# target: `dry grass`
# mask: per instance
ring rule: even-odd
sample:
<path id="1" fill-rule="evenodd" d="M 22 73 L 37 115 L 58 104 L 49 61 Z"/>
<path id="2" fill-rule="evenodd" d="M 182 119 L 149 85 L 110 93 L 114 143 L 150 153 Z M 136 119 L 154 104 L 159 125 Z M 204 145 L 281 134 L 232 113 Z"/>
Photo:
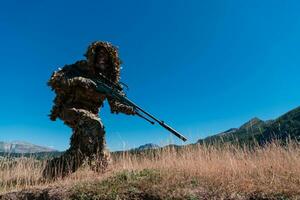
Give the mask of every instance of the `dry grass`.
<path id="1" fill-rule="evenodd" d="M 0 161 L 0 193 L 32 187 L 49 187 L 49 185 L 68 185 L 71 187 L 80 183 L 99 182 L 120 172 L 139 172 L 145 169 L 154 170 L 158 173 L 159 179 L 147 182 L 137 183 L 140 179 L 135 177 L 134 187 L 143 188 L 149 192 L 153 192 L 161 198 L 172 197 L 176 198 L 185 197 L 195 198 L 205 194 L 225 198 L 237 198 L 243 196 L 275 197 L 283 197 L 295 199 L 300 198 L 300 145 L 292 142 L 288 145 L 283 147 L 274 142 L 264 148 L 258 147 L 251 150 L 247 148 L 240 148 L 228 145 L 223 147 L 207 146 L 188 146 L 178 150 L 171 148 L 149 152 L 145 155 L 134 155 L 127 153 L 118 156 L 113 162 L 109 171 L 105 174 L 96 175 L 87 168 L 89 167 L 84 167 L 78 172 L 63 180 L 59 180 L 52 183 L 41 181 L 41 172 L 45 163 L 31 159 L 22 158 L 15 161 L 5 159 Z M 106 186 L 106 190 L 111 189 Z M 123 187 L 122 185 L 122 190 L 127 189 Z"/>

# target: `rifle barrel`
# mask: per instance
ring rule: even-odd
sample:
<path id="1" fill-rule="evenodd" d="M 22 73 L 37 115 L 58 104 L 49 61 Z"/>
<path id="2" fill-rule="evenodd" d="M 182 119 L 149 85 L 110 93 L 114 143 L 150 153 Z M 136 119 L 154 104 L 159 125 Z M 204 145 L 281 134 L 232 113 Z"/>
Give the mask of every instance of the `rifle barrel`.
<path id="1" fill-rule="evenodd" d="M 158 123 L 163 127 L 172 133 L 179 138 L 185 142 L 186 140 L 187 142 L 187 138 L 174 129 L 168 125 L 163 121 L 159 120 L 149 113 L 138 106 L 127 98 L 126 97 L 122 97 L 126 99 L 126 100 L 129 104 L 145 114 L 146 115 Z M 149 119 L 146 120 L 149 121 Z M 144 116 L 143 117 L 144 119 Z"/>
<path id="2" fill-rule="evenodd" d="M 149 123 L 154 124 L 156 123 L 152 121 L 147 118 L 139 113 L 140 112 L 136 112 L 136 116 L 137 115 L 142 118 L 149 122 Z"/>
<path id="3" fill-rule="evenodd" d="M 185 141 L 188 139 L 182 135 L 174 129 L 165 123 L 164 122 L 164 121 L 159 120 L 152 115 L 146 111 L 127 98 L 125 94 L 120 94 L 121 91 L 119 89 L 121 88 L 115 87 L 117 90 L 117 91 L 106 84 L 104 82 L 95 80 L 98 86 L 97 88 L 99 92 L 103 92 L 112 97 L 117 99 L 119 101 L 133 107 L 135 109 L 143 113 L 159 124 L 166 129 L 182 140 Z M 154 122 L 142 115 L 138 112 L 136 112 L 138 116 L 139 116 L 146 120 L 152 124 L 154 124 Z"/>

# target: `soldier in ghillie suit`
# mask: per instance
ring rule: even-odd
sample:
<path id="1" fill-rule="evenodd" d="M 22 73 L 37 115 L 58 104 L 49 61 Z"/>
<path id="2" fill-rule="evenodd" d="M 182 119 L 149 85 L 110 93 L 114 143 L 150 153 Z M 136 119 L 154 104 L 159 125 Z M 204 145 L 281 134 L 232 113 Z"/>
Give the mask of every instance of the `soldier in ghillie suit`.
<path id="1" fill-rule="evenodd" d="M 118 56 L 117 48 L 107 42 L 94 42 L 89 46 L 85 55 L 88 60 L 81 60 L 71 65 L 67 65 L 57 71 L 54 72 L 49 81 L 48 84 L 56 94 L 54 101 L 54 105 L 51 111 L 50 118 L 53 122 L 58 118 L 60 119 L 73 130 L 70 143 L 70 147 L 61 157 L 52 159 L 47 163 L 43 173 L 45 178 L 50 178 L 63 177 L 72 172 L 74 172 L 85 162 L 89 163 L 92 169 L 96 171 L 102 171 L 106 169 L 110 161 L 109 153 L 106 147 L 104 127 L 98 115 L 100 108 L 103 104 L 104 100 L 108 100 L 112 113 L 117 113 L 121 112 L 130 115 L 135 115 L 134 109 L 96 91 L 96 84 L 93 80 L 97 79 L 100 73 L 113 83 L 119 85 L 120 73 L 120 60 Z"/>

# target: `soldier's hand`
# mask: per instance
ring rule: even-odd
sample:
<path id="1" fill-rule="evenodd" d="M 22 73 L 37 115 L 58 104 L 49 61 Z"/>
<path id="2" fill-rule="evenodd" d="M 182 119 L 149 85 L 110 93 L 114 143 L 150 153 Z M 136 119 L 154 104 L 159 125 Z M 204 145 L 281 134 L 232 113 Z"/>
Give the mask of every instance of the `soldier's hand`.
<path id="1" fill-rule="evenodd" d="M 128 114 L 131 115 L 135 115 L 136 113 L 135 109 L 132 107 L 130 107 L 128 111 Z"/>
<path id="2" fill-rule="evenodd" d="M 86 79 L 85 82 L 87 84 L 88 88 L 96 88 L 97 86 L 97 85 L 94 81 L 90 79 Z"/>
<path id="3" fill-rule="evenodd" d="M 87 88 L 87 89 L 90 88 L 96 88 L 97 86 L 97 84 L 92 80 L 87 78 L 81 77 L 75 77 L 71 79 L 70 82 L 71 84 L 76 85 Z"/>
<path id="4" fill-rule="evenodd" d="M 51 121 L 56 121 L 57 116 L 54 115 L 54 114 L 50 114 L 48 115 Z"/>

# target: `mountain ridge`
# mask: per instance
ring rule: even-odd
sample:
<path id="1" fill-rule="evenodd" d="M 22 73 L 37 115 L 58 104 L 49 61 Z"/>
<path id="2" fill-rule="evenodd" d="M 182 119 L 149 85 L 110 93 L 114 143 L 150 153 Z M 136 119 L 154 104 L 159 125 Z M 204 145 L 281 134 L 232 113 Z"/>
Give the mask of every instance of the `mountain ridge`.
<path id="1" fill-rule="evenodd" d="M 209 136 L 203 139 L 199 139 L 196 143 L 209 143 L 207 144 L 216 143 L 227 143 L 225 142 L 244 144 L 253 144 L 257 143 L 261 145 L 265 144 L 275 139 L 279 140 L 283 142 L 288 139 L 296 140 L 300 140 L 300 107 L 295 107 L 297 108 L 291 110 L 284 114 L 273 120 L 268 120 L 264 121 L 256 117 L 253 118 L 243 124 L 238 128 L 231 128 L 226 131 Z"/>
<path id="2" fill-rule="evenodd" d="M 132 150 L 144 151 L 143 150 L 155 149 L 160 148 L 160 146 L 156 144 L 152 143 L 148 143 L 143 145 L 142 145 Z"/>
<path id="3" fill-rule="evenodd" d="M 58 151 L 52 148 L 42 146 L 33 144 L 28 142 L 22 141 L 16 141 L 8 142 L 0 141 L 0 152 L 3 153 L 32 153 L 51 152 L 56 152 Z"/>

